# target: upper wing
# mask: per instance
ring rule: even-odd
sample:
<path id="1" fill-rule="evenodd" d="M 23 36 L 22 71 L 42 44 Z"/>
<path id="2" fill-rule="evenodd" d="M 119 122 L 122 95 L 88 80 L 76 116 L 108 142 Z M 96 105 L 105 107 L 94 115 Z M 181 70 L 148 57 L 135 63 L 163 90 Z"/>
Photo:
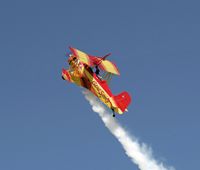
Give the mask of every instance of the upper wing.
<path id="1" fill-rule="evenodd" d="M 115 64 L 107 60 L 103 60 L 103 58 L 99 57 L 92 56 L 85 53 L 77 49 L 70 47 L 70 49 L 73 55 L 74 55 L 82 62 L 92 67 L 93 66 L 97 65 L 103 70 L 107 72 L 108 72 L 118 75 L 120 74 L 118 69 Z"/>
<path id="2" fill-rule="evenodd" d="M 70 47 L 70 49 L 73 55 L 77 57 L 80 61 L 88 65 L 89 66 L 94 66 L 94 65 L 90 57 L 90 56 L 83 52 L 77 49 Z"/>
<path id="3" fill-rule="evenodd" d="M 112 73 L 118 75 L 120 75 L 119 71 L 115 64 L 107 60 L 102 60 L 100 64 L 99 65 L 102 70 Z"/>

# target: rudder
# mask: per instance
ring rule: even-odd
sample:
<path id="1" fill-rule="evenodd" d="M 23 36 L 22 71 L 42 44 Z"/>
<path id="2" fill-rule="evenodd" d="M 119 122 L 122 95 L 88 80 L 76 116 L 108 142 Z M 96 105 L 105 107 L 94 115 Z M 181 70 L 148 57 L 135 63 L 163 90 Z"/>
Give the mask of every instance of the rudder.
<path id="1" fill-rule="evenodd" d="M 131 102 L 131 98 L 129 94 L 127 94 L 129 93 L 125 91 L 121 93 L 115 96 L 114 95 L 114 99 L 117 105 L 120 109 L 122 112 L 126 111 L 126 110 L 128 106 Z"/>

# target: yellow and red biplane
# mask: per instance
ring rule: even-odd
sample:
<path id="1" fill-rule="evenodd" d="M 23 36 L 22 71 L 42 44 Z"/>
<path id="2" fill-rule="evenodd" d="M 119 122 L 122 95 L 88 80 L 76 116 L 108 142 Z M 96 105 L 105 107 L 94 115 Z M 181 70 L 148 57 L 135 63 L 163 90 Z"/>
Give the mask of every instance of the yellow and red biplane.
<path id="1" fill-rule="evenodd" d="M 110 55 L 110 53 L 106 55 L 103 57 L 92 56 L 85 53 L 77 49 L 70 47 L 70 52 L 68 61 L 69 65 L 69 69 L 68 70 L 62 69 L 62 77 L 63 79 L 76 84 L 85 88 L 89 90 L 96 96 L 106 105 L 113 111 L 113 116 L 115 116 L 115 112 L 121 114 L 122 114 L 126 111 L 128 111 L 127 108 L 131 101 L 131 98 L 127 91 L 126 93 L 125 91 L 117 95 L 113 95 L 108 85 L 108 84 L 111 79 L 113 74 L 118 75 L 120 74 L 115 64 L 105 59 Z M 99 75 L 100 71 L 104 73 L 101 76 L 100 73 Z"/>

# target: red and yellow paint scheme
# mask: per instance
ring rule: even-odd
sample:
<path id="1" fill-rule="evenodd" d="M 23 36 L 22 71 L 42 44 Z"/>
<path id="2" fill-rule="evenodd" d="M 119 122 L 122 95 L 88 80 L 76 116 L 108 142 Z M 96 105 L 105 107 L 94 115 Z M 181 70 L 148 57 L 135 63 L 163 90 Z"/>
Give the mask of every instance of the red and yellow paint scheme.
<path id="1" fill-rule="evenodd" d="M 68 70 L 64 69 L 62 69 L 62 77 L 63 79 L 76 84 L 85 88 L 89 90 L 96 96 L 108 107 L 113 111 L 113 116 L 115 116 L 114 112 L 121 114 L 122 114 L 126 111 L 128 111 L 127 108 L 131 101 L 131 98 L 129 94 L 125 91 L 117 95 L 113 95 L 108 85 L 109 80 L 110 81 L 111 77 L 113 74 L 118 75 L 120 74 L 118 69 L 115 64 L 105 59 L 111 54 L 108 54 L 103 57 L 98 57 L 89 55 L 77 49 L 70 47 L 70 52 L 68 61 L 69 65 L 69 69 Z M 101 77 L 99 74 L 99 67 L 104 73 Z M 96 71 L 93 71 L 94 67 L 96 68 Z"/>

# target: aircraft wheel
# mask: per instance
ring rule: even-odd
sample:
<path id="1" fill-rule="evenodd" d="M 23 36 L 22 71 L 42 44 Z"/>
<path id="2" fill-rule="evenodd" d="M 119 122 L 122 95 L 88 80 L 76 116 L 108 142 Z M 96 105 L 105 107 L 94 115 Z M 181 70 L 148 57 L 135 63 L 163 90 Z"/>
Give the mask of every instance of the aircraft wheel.
<path id="1" fill-rule="evenodd" d="M 113 115 L 111 116 L 115 117 L 115 113 L 113 108 L 111 108 L 111 109 L 113 113 Z"/>
<path id="2" fill-rule="evenodd" d="M 63 76 L 62 75 L 62 79 L 65 80 Z"/>

